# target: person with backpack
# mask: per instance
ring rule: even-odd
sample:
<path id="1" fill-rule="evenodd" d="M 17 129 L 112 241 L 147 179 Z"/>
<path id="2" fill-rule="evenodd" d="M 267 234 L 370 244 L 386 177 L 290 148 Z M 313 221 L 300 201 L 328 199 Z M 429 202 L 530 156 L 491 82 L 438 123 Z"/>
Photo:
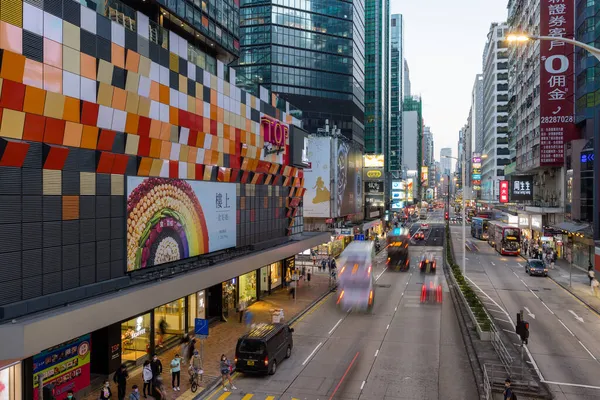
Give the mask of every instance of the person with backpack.
<path id="1" fill-rule="evenodd" d="M 511 387 L 511 381 L 508 377 L 505 381 L 505 388 L 503 393 L 504 397 L 504 400 L 516 400 L 517 398 L 516 393 L 515 395 Z"/>

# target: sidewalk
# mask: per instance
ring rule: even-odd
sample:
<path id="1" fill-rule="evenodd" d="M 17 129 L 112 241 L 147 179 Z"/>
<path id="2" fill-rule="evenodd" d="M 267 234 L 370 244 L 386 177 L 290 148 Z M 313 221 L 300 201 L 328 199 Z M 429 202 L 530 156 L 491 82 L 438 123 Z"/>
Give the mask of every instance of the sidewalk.
<path id="1" fill-rule="evenodd" d="M 181 367 L 181 378 L 180 391 L 176 392 L 171 388 L 170 362 L 175 353 L 179 352 L 179 345 L 165 351 L 159 356 L 163 366 L 162 378 L 167 390 L 169 400 L 176 399 L 184 400 L 191 399 L 202 392 L 204 388 L 211 385 L 215 380 L 220 379 L 219 362 L 221 354 L 225 354 L 233 362 L 235 347 L 238 338 L 245 332 L 245 325 L 239 322 L 239 316 L 235 315 L 230 317 L 227 322 L 220 322 L 210 326 L 209 336 L 204 343 L 204 378 L 195 394 L 190 391 L 189 376 L 186 365 Z M 328 273 L 320 272 L 315 268 L 316 273 L 312 274 L 311 282 L 300 281 L 298 286 L 296 300 L 290 298 L 287 288 L 278 288 L 262 300 L 256 302 L 247 308 L 254 314 L 254 323 L 271 322 L 270 309 L 279 308 L 284 309 L 284 321 L 289 321 L 296 315 L 300 313 L 330 289 Z M 127 400 L 133 384 L 138 385 L 141 396 L 143 398 L 142 392 L 143 384 L 140 367 L 131 370 L 127 385 Z M 99 390 L 91 393 L 79 400 L 97 400 L 99 396 Z M 113 399 L 117 400 L 117 386 L 110 380 Z M 200 345 L 199 340 L 195 347 L 200 351 Z M 154 398 L 148 395 L 149 400 Z"/>
<path id="2" fill-rule="evenodd" d="M 587 272 L 579 267 L 573 266 L 572 269 L 569 263 L 565 259 L 560 259 L 556 261 L 554 269 L 550 269 L 548 274 L 551 279 L 566 290 L 567 290 L 597 313 L 600 314 L 600 298 L 592 295 Z M 569 277 L 571 271 L 571 286 L 569 286 Z"/>

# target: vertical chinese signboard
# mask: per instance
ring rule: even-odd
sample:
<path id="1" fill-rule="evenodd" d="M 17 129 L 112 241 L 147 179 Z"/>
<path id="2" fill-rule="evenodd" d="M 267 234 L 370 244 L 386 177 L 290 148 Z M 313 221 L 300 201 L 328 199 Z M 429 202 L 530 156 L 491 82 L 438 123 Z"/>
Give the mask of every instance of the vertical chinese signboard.
<path id="1" fill-rule="evenodd" d="M 575 88 L 574 73 L 574 46 L 557 40 L 547 41 L 540 41 L 540 166 L 559 166 L 564 164 L 564 143 L 572 139 L 575 133 L 574 118 L 574 92 Z M 574 0 L 541 0 L 540 29 L 540 35 L 561 38 L 573 38 L 574 32 L 575 4 Z"/>
<path id="2" fill-rule="evenodd" d="M 508 203 L 509 201 L 509 181 L 505 180 L 501 180 L 499 183 L 499 194 L 500 192 L 499 198 L 499 202 L 502 203 Z"/>

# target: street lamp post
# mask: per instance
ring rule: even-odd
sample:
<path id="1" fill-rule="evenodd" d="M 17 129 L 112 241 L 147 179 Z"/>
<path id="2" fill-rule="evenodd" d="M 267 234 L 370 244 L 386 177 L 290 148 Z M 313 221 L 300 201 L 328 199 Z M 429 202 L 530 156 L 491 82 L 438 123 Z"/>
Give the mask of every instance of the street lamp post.
<path id="1" fill-rule="evenodd" d="M 462 249 L 463 253 L 462 262 L 462 272 L 465 277 L 466 275 L 466 229 L 465 206 L 465 196 L 466 192 L 465 187 L 466 176 L 465 165 L 465 159 L 464 155 L 460 161 L 457 157 L 447 156 L 441 156 L 444 158 L 450 158 L 461 162 L 462 172 L 462 199 L 461 203 L 462 209 Z M 449 211 L 449 192 L 448 194 L 448 213 Z"/>

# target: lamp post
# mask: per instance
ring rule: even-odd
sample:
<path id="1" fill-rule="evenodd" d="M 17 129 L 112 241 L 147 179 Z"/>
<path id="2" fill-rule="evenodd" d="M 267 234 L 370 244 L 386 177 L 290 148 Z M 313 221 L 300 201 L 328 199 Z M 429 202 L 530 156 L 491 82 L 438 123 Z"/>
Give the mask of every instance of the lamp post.
<path id="1" fill-rule="evenodd" d="M 463 253 L 462 262 L 462 272 L 466 277 L 466 229 L 465 206 L 465 196 L 466 192 L 465 187 L 466 177 L 465 162 L 465 158 L 464 156 L 459 159 L 455 157 L 449 156 L 442 156 L 442 158 L 448 158 L 453 159 L 461 163 L 462 175 L 462 199 L 461 203 L 462 221 L 462 249 Z M 448 194 L 448 213 L 449 211 L 449 192 Z"/>
<path id="2" fill-rule="evenodd" d="M 581 48 L 587 51 L 591 54 L 600 62 L 600 49 L 594 47 L 582 42 L 572 39 L 561 37 L 541 36 L 531 35 L 524 33 L 513 33 L 506 36 L 506 41 L 511 42 L 526 42 L 530 40 L 549 41 L 557 41 L 567 43 L 579 48 Z M 600 171 L 600 160 L 597 156 L 600 151 L 600 139 L 595 134 L 594 147 L 596 157 L 594 163 L 594 171 Z M 597 215 L 597 211 L 600 207 L 600 201 L 597 189 L 594 189 L 594 214 Z M 600 257 L 600 240 L 595 240 L 595 255 Z M 600 230 L 594 226 L 594 239 L 600 239 L 598 231 Z M 593 221 L 595 226 L 598 221 Z"/>

